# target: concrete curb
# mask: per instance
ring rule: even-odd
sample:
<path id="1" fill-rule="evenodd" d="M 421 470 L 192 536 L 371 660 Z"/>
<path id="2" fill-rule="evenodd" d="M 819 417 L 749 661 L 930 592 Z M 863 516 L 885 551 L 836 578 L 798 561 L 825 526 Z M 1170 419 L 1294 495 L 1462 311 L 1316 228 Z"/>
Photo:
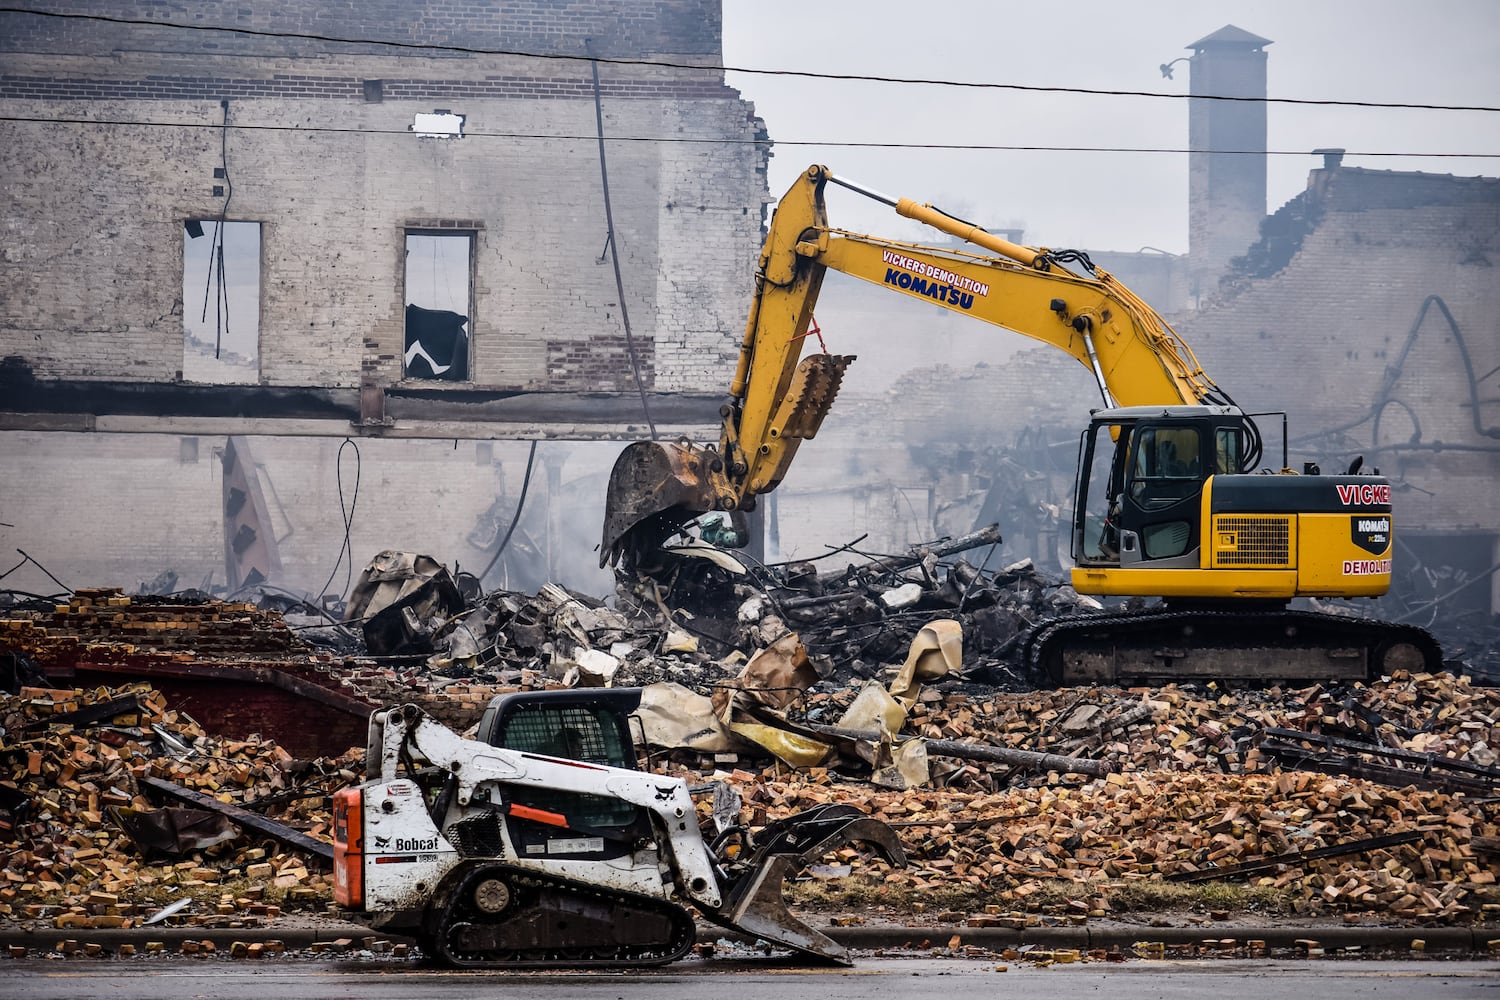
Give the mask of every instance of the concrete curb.
<path id="1" fill-rule="evenodd" d="M 1243 950 L 1251 940 L 1264 942 L 1267 951 L 1300 950 L 1299 941 L 1313 940 L 1327 952 L 1354 948 L 1366 953 L 1411 953 L 1413 940 L 1425 941 L 1425 952 L 1489 953 L 1489 942 L 1500 938 L 1500 929 L 1383 927 L 1252 927 L 1220 924 L 1190 927 L 1104 926 L 1035 927 L 1022 929 L 951 926 L 905 927 L 856 927 L 825 929 L 826 934 L 848 947 L 865 950 L 916 947 L 926 942 L 927 947 L 945 947 L 955 935 L 963 946 L 973 946 L 995 951 L 1028 946 L 1041 949 L 1130 950 L 1136 942 L 1160 943 L 1169 947 L 1218 945 L 1229 940 Z"/>
<path id="2" fill-rule="evenodd" d="M 120 929 L 66 928 L 0 928 L 0 949 L 18 946 L 31 950 L 52 951 L 59 941 L 76 941 L 81 946 L 95 943 L 110 952 L 124 944 L 134 945 L 140 953 L 148 942 L 160 942 L 175 953 L 183 942 L 212 941 L 216 949 L 227 949 L 234 941 L 249 944 L 279 941 L 288 949 L 304 949 L 314 944 L 350 939 L 358 946 L 364 939 L 371 938 L 398 943 L 411 943 L 411 938 L 377 933 L 359 924 L 328 924 L 315 927 L 293 927 L 217 928 L 189 926 L 161 926 Z"/>
<path id="3" fill-rule="evenodd" d="M 1095 950 L 1127 950 L 1139 941 L 1179 948 L 1196 945 L 1207 955 L 1216 950 L 1206 946 L 1232 940 L 1242 950 L 1250 940 L 1263 941 L 1268 951 L 1300 951 L 1299 941 L 1313 940 L 1328 953 L 1356 948 L 1362 954 L 1411 954 L 1413 940 L 1425 941 L 1424 953 L 1494 954 L 1488 944 L 1500 939 L 1500 928 L 1331 927 L 1325 926 L 1253 927 L 1219 924 L 1210 926 L 1158 927 L 1131 925 L 1035 927 L 1020 929 L 950 925 L 911 926 L 887 925 L 819 928 L 838 943 L 857 951 L 946 949 L 951 939 L 958 936 L 960 944 L 996 952 L 1011 948 Z M 332 923 L 313 927 L 222 928 L 170 926 L 115 929 L 65 928 L 0 928 L 0 949 L 23 947 L 30 951 L 51 952 L 61 941 L 75 941 L 82 947 L 93 943 L 109 953 L 128 943 L 141 953 L 148 942 L 159 942 L 175 954 L 184 942 L 212 941 L 216 949 L 225 950 L 235 941 L 249 944 L 279 941 L 290 951 L 349 938 L 355 948 L 363 948 L 367 939 L 411 944 L 409 937 L 380 933 L 354 923 Z M 755 939 L 712 925 L 699 925 L 699 941 L 727 940 L 751 943 Z"/>

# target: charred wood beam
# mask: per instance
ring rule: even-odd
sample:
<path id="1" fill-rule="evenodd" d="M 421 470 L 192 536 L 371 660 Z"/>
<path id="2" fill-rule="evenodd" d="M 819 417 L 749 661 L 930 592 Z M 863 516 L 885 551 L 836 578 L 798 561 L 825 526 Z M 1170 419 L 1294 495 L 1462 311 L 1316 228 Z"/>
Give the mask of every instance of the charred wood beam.
<path id="1" fill-rule="evenodd" d="M 623 434 L 641 421 L 641 401 L 634 392 L 531 391 L 470 386 L 438 387 L 378 386 L 361 388 L 334 386 L 199 385 L 168 381 L 131 382 L 96 379 L 37 378 L 25 364 L 0 365 L 0 429 L 136 431 L 169 428 L 182 433 L 197 427 L 200 433 L 255 433 L 267 425 L 286 424 L 298 434 L 362 434 L 421 437 L 454 437 L 454 427 L 472 423 L 471 437 L 497 437 L 495 426 L 543 426 L 577 430 L 560 436 L 584 440 Z M 658 423 L 707 432 L 719 424 L 720 394 L 658 392 L 649 394 L 650 408 Z"/>
<path id="2" fill-rule="evenodd" d="M 1298 769 L 1361 778 L 1396 788 L 1409 786 L 1446 791 L 1493 792 L 1497 786 L 1495 781 L 1458 774 L 1430 772 L 1367 761 L 1356 755 L 1330 750 L 1312 749 L 1299 744 L 1264 739 L 1258 747 L 1262 752 Z"/>
<path id="3" fill-rule="evenodd" d="M 873 573 L 898 572 L 920 564 L 927 554 L 943 558 L 986 545 L 998 544 L 1003 540 L 997 524 L 992 524 L 978 531 L 952 538 L 938 540 L 913 546 L 907 555 L 884 558 L 855 567 L 860 573 Z M 819 575 L 819 583 L 834 584 L 845 578 L 847 570 Z"/>
<path id="4" fill-rule="evenodd" d="M 29 379 L 12 374 L 0 377 L 0 412 L 55 414 L 242 417 L 257 416 L 288 418 L 337 418 L 358 421 L 358 390 L 309 386 L 200 385 L 176 383 L 129 382 L 77 379 Z"/>
<path id="5" fill-rule="evenodd" d="M 311 855 L 331 868 L 333 860 L 333 846 L 292 828 L 242 808 L 165 780 L 149 777 L 137 778 L 140 785 L 169 798 L 195 807 L 220 813 L 241 826 L 273 838 L 295 849 Z"/>
<path id="6" fill-rule="evenodd" d="M 1293 740 L 1317 743 L 1330 748 L 1365 754 L 1422 765 L 1426 769 L 1439 769 L 1463 772 L 1485 778 L 1492 784 L 1500 785 L 1500 768 L 1487 767 L 1463 760 L 1434 754 L 1409 751 L 1322 734 L 1275 727 L 1263 727 L 1262 732 L 1267 736 L 1282 740 Z"/>
<path id="7" fill-rule="evenodd" d="M 802 610 L 856 601 L 864 599 L 864 595 L 858 592 L 847 591 L 840 593 L 811 597 L 783 599 L 778 602 L 783 609 L 789 611 Z"/>
<path id="8" fill-rule="evenodd" d="M 81 707 L 75 710 L 45 717 L 26 726 L 27 731 L 42 729 L 57 725 L 88 726 L 111 720 L 120 715 L 142 711 L 137 695 L 131 695 Z"/>
<path id="9" fill-rule="evenodd" d="M 1165 875 L 1166 882 L 1191 883 L 1216 880 L 1236 876 L 1246 876 L 1271 871 L 1286 865 L 1294 865 L 1308 861 L 1376 850 L 1420 840 L 1423 835 L 1420 829 L 1370 838 L 1298 852 L 1292 852 L 1226 866 Z"/>
<path id="10" fill-rule="evenodd" d="M 928 754 L 989 763 L 996 763 L 1023 770 L 1045 770 L 1101 777 L 1114 772 L 1117 767 L 1110 761 L 1083 758 L 942 739 L 930 739 L 919 737 L 896 737 L 896 743 L 903 743 L 913 739 L 924 739 Z M 814 733 L 837 738 L 878 742 L 883 738 L 881 733 L 870 731 L 854 730 L 804 722 L 797 725 Z"/>

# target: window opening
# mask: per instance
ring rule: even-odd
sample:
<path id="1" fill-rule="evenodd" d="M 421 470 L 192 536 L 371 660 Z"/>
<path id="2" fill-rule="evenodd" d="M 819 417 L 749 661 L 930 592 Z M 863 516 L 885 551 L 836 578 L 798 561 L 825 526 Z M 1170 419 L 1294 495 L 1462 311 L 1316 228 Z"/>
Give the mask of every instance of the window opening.
<path id="1" fill-rule="evenodd" d="M 261 224 L 257 222 L 190 219 L 184 221 L 182 290 L 184 341 L 182 378 L 187 381 L 217 384 L 245 384 L 259 381 L 259 309 L 261 274 Z"/>
<path id="2" fill-rule="evenodd" d="M 405 246 L 405 320 L 404 373 L 406 378 L 466 381 L 469 376 L 469 323 L 473 233 L 407 231 Z"/>

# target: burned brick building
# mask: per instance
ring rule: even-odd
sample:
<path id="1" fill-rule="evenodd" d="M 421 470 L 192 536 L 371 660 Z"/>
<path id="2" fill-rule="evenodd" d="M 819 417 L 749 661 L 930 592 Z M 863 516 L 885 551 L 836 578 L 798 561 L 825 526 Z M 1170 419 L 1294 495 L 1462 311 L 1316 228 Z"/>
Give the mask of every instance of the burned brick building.
<path id="1" fill-rule="evenodd" d="M 221 515 L 217 469 L 226 435 L 246 435 L 275 480 L 269 528 L 291 544 L 283 559 L 289 583 L 318 586 L 334 553 L 325 541 L 353 530 L 355 560 L 391 545 L 473 562 L 485 552 L 461 543 L 501 494 L 519 494 L 529 439 L 585 440 L 700 431 L 715 419 L 722 370 L 732 364 L 766 201 L 764 123 L 723 77 L 718 0 L 613 0 L 607 3 L 444 1 L 330 7 L 304 0 L 189 5 L 66 0 L 0 16 L 0 191 L 6 224 L 0 290 L 0 454 L 11 473 L 0 484 L 0 532 L 72 581 L 129 584 L 139 568 L 175 566 L 192 583 L 215 571 Z M 355 526 L 345 525 L 333 487 L 352 488 L 354 469 L 338 440 L 357 439 L 378 468 Z M 537 479 L 564 490 L 566 450 L 554 445 L 539 456 Z"/>

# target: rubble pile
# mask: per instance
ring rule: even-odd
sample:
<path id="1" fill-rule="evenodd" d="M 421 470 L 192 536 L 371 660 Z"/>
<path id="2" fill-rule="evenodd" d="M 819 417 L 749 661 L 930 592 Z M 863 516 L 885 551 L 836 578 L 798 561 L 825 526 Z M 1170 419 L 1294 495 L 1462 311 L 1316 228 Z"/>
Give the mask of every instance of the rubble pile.
<path id="1" fill-rule="evenodd" d="M 138 684 L 92 690 L 28 688 L 0 700 L 0 838 L 7 850 L 0 896 L 0 917 L 58 927 L 136 927 L 172 900 L 191 899 L 171 921 L 222 927 L 252 927 L 273 920 L 283 906 L 325 906 L 330 890 L 320 857 L 305 848 L 328 837 L 327 795 L 353 780 L 362 764 L 362 747 L 337 760 L 298 761 L 270 740 L 231 740 L 205 733 L 190 717 L 169 707 L 159 692 Z M 267 819 L 243 828 L 208 808 L 189 809 L 152 800 L 164 789 Z"/>
<path id="2" fill-rule="evenodd" d="M 999 542 L 985 532 L 821 574 L 813 563 L 745 568 L 718 555 L 685 557 L 671 577 L 623 579 L 613 604 L 548 583 L 536 593 L 463 594 L 432 559 L 384 552 L 367 573 L 341 633 L 364 635 L 365 654 L 311 654 L 277 613 L 242 605 L 81 590 L 68 605 L 0 621 L 0 649 L 21 650 L 44 666 L 143 652 L 206 665 L 239 655 L 318 674 L 358 706 L 415 702 L 458 731 L 474 724 L 493 695 L 526 688 L 643 686 L 641 722 L 656 767 L 735 786 L 751 826 L 826 802 L 852 802 L 898 828 L 913 865 L 895 872 L 848 850 L 837 865 L 855 875 L 842 890 L 814 876 L 801 889 L 807 902 L 882 901 L 896 908 L 960 906 L 971 923 L 1025 923 L 1047 908 L 1081 916 L 1177 904 L 1195 881 L 1236 881 L 1247 899 L 1278 911 L 1453 923 L 1500 917 L 1496 861 L 1500 830 L 1500 692 L 1458 675 L 1400 673 L 1370 684 L 1036 688 L 1013 664 L 1017 639 L 1031 624 L 1091 603 L 1024 563 L 989 572 L 960 553 Z M 208 733 L 146 685 L 88 690 L 26 687 L 0 704 L 0 840 L 10 841 L 0 919 L 126 927 L 181 897 L 195 900 L 175 920 L 263 922 L 281 906 L 328 904 L 329 793 L 360 778 L 363 747 L 334 758 L 300 762 L 272 741 Z"/>
<path id="3" fill-rule="evenodd" d="M 1276 892 L 1265 904 L 1302 913 L 1346 912 L 1424 921 L 1463 922 L 1500 915 L 1493 857 L 1475 850 L 1475 837 L 1495 837 L 1496 819 L 1459 796 L 1441 792 L 1383 788 L 1362 780 L 1299 773 L 1222 775 L 1199 771 L 1118 773 L 1076 785 L 1051 781 L 989 794 L 923 789 L 894 794 L 803 780 L 768 782 L 751 799 L 776 812 L 832 801 L 852 801 L 899 828 L 912 865 L 907 870 L 868 873 L 892 902 L 909 891 L 949 906 L 999 905 L 1014 912 L 1033 909 L 1030 898 L 1055 904 L 1065 899 L 1094 899 L 1087 909 L 1109 910 L 1112 896 L 1129 896 L 1132 886 L 1147 881 L 1195 881 L 1207 877 L 1248 879 L 1250 886 Z"/>

